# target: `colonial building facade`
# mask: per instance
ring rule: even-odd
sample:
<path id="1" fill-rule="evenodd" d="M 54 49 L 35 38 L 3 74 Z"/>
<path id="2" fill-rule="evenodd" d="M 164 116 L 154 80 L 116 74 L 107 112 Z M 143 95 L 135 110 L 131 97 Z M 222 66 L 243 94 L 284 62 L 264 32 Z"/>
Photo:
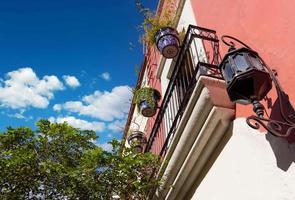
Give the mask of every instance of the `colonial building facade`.
<path id="1" fill-rule="evenodd" d="M 131 106 L 124 134 L 125 141 L 134 131 L 144 134 L 145 142 L 140 151 L 152 152 L 161 156 L 163 163 L 157 175 L 163 179 L 163 183 L 151 197 L 151 199 L 183 200 L 187 199 L 208 200 L 295 200 L 295 134 L 293 108 L 288 102 L 287 93 L 291 105 L 295 100 L 295 58 L 293 54 L 295 50 L 295 19 L 294 14 L 295 0 L 283 0 L 279 1 L 271 0 L 233 0 L 176 0 L 172 2 L 167 0 L 160 0 L 157 11 L 159 15 L 167 7 L 174 9 L 175 17 L 174 28 L 180 32 L 184 31 L 185 35 L 177 56 L 171 59 L 162 56 L 155 45 L 146 46 L 145 56 L 138 79 L 137 88 L 150 87 L 157 89 L 161 94 L 156 114 L 151 117 L 143 117 L 134 104 Z M 285 122 L 284 113 L 290 118 L 290 123 L 282 127 L 266 122 L 266 128 L 271 127 L 284 136 L 289 133 L 288 137 L 279 137 L 270 130 L 263 129 L 262 125 L 258 128 L 255 120 L 247 120 L 248 116 L 255 115 L 252 104 L 245 105 L 237 103 L 230 98 L 227 91 L 229 83 L 224 80 L 225 75 L 220 72 L 220 63 L 230 48 L 221 41 L 222 35 L 234 36 L 254 49 L 273 71 L 273 75 L 281 82 L 279 86 L 274 84 L 271 90 L 260 100 L 265 110 L 264 117 Z M 250 85 L 242 85 L 241 91 L 247 90 Z M 278 94 L 275 89 L 281 90 Z M 279 98 L 282 93 L 284 98 Z"/>

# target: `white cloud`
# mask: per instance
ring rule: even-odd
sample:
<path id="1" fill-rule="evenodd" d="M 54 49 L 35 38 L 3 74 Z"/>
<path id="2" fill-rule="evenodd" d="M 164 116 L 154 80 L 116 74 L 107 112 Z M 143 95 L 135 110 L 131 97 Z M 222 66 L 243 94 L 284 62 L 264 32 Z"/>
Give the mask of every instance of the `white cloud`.
<path id="1" fill-rule="evenodd" d="M 110 73 L 106 72 L 105 72 L 101 74 L 101 78 L 105 79 L 103 80 L 109 81 L 111 78 Z"/>
<path id="2" fill-rule="evenodd" d="M 23 114 L 19 113 L 14 113 L 16 114 L 9 114 L 6 116 L 13 118 L 22 119 L 26 119 L 26 118 Z"/>
<path id="3" fill-rule="evenodd" d="M 124 127 L 126 122 L 126 120 L 115 120 L 115 121 L 109 124 L 108 125 L 108 129 L 112 131 L 113 132 L 122 132 L 124 131 Z"/>
<path id="4" fill-rule="evenodd" d="M 108 143 L 104 143 L 100 144 L 98 142 L 97 146 L 99 146 L 106 151 L 111 152 L 113 149 L 112 145 Z"/>
<path id="5" fill-rule="evenodd" d="M 64 74 L 63 78 L 66 84 L 67 85 L 72 88 L 76 88 L 76 87 L 80 86 L 80 82 L 79 81 L 75 76 L 65 75 Z"/>
<path id="6" fill-rule="evenodd" d="M 40 80 L 37 76 L 35 72 L 30 68 L 20 68 L 20 69 L 7 73 L 5 81 L 4 79 L 0 86 L 0 105 L 6 107 L 16 109 L 30 107 L 42 108 L 46 108 L 49 104 L 49 100 L 54 97 L 54 92 L 60 90 L 64 89 L 63 85 L 56 76 L 50 76 L 46 75 Z"/>
<path id="7" fill-rule="evenodd" d="M 104 131 L 106 126 L 105 127 L 105 123 L 101 122 L 90 122 L 85 120 L 74 118 L 76 117 L 71 116 L 68 116 L 64 117 L 56 117 L 58 118 L 51 117 L 50 116 L 49 121 L 54 122 L 61 123 L 66 122 L 70 125 L 76 128 L 78 128 L 82 130 L 91 130 L 95 131 L 100 132 Z"/>
<path id="8" fill-rule="evenodd" d="M 8 117 L 13 118 L 20 119 L 24 119 L 26 121 L 31 120 L 34 118 L 31 116 L 26 116 L 24 115 L 25 109 L 20 109 L 18 113 L 14 113 L 10 114 L 11 113 L 5 113 L 5 112 L 2 114 L 6 114 Z"/>
<path id="9" fill-rule="evenodd" d="M 131 88 L 128 86 L 117 86 L 112 89 L 112 91 L 95 91 L 93 94 L 83 97 L 82 101 L 69 101 L 61 105 L 62 109 L 82 115 L 100 119 L 106 121 L 112 121 L 116 119 L 122 119 L 126 118 L 127 113 L 129 109 L 131 96 Z"/>
<path id="10" fill-rule="evenodd" d="M 61 104 L 56 104 L 53 106 L 53 110 L 58 112 L 61 111 L 62 107 Z"/>
<path id="11" fill-rule="evenodd" d="M 95 145 L 100 147 L 104 150 L 110 152 L 114 149 L 113 148 L 112 145 L 106 142 L 107 143 L 99 143 L 97 139 L 95 140 L 91 140 L 91 142 L 95 144 Z"/>

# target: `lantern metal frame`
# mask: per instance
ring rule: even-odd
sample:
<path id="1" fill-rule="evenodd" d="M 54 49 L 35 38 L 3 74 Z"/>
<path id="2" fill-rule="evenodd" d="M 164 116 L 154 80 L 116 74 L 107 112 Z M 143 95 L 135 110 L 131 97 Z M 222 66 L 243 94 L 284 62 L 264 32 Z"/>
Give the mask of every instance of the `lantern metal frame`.
<path id="1" fill-rule="evenodd" d="M 292 132 L 295 132 L 295 111 L 289 100 L 289 98 L 282 88 L 276 76 L 277 76 L 276 72 L 269 67 L 260 56 L 261 62 L 262 60 L 263 65 L 269 74 L 273 83 L 274 83 L 278 99 L 279 105 L 279 112 L 282 120 L 278 120 L 272 119 L 268 116 L 264 117 L 265 108 L 258 100 L 252 101 L 253 107 L 253 111 L 257 114 L 246 117 L 246 121 L 249 126 L 254 129 L 259 129 L 262 125 L 268 132 L 277 137 L 283 137 L 285 138 L 290 136 Z M 236 42 L 248 49 L 254 51 L 250 47 L 243 42 L 236 38 L 228 35 L 224 35 L 221 39 L 224 44 L 228 46 L 230 51 L 235 49 Z"/>

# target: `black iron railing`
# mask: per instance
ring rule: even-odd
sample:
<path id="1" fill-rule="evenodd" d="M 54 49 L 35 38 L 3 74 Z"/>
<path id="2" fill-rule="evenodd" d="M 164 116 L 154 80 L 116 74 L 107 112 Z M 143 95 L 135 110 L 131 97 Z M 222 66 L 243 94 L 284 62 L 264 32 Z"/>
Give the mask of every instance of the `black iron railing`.
<path id="1" fill-rule="evenodd" d="M 151 151 L 153 145 L 157 145 L 158 153 L 162 156 L 166 154 L 170 141 L 173 137 L 174 132 L 175 132 L 185 110 L 192 93 L 195 87 L 197 80 L 200 75 L 209 76 L 217 78 L 222 78 L 217 66 L 218 66 L 220 60 L 219 47 L 219 41 L 215 31 L 208 29 L 191 25 L 190 25 L 186 34 L 182 47 L 178 56 L 176 62 L 173 72 L 157 116 L 148 141 L 146 147 L 145 151 Z M 159 134 L 166 134 L 163 136 L 159 137 Z M 163 141 L 156 141 L 160 139 Z"/>

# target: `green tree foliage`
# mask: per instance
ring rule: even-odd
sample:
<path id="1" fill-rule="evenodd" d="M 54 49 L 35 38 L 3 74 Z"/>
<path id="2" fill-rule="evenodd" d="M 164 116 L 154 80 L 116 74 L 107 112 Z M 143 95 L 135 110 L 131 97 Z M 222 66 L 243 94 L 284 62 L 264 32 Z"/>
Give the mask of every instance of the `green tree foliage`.
<path id="1" fill-rule="evenodd" d="M 146 199 L 148 192 L 160 183 L 150 176 L 159 165 L 159 159 L 155 156 L 149 153 L 137 154 L 131 149 L 124 149 L 123 154 L 120 150 L 120 145 L 118 141 L 112 141 L 113 148 L 112 152 L 108 152 L 95 145 L 92 141 L 97 139 L 95 131 L 83 131 L 75 128 L 65 123 L 52 123 L 47 120 L 41 120 L 37 122 L 38 131 L 33 131 L 27 127 L 13 128 L 9 127 L 4 133 L 0 134 L 0 199 L 6 200 L 31 199 L 112 199 L 112 196 L 117 195 L 122 199 Z"/>

